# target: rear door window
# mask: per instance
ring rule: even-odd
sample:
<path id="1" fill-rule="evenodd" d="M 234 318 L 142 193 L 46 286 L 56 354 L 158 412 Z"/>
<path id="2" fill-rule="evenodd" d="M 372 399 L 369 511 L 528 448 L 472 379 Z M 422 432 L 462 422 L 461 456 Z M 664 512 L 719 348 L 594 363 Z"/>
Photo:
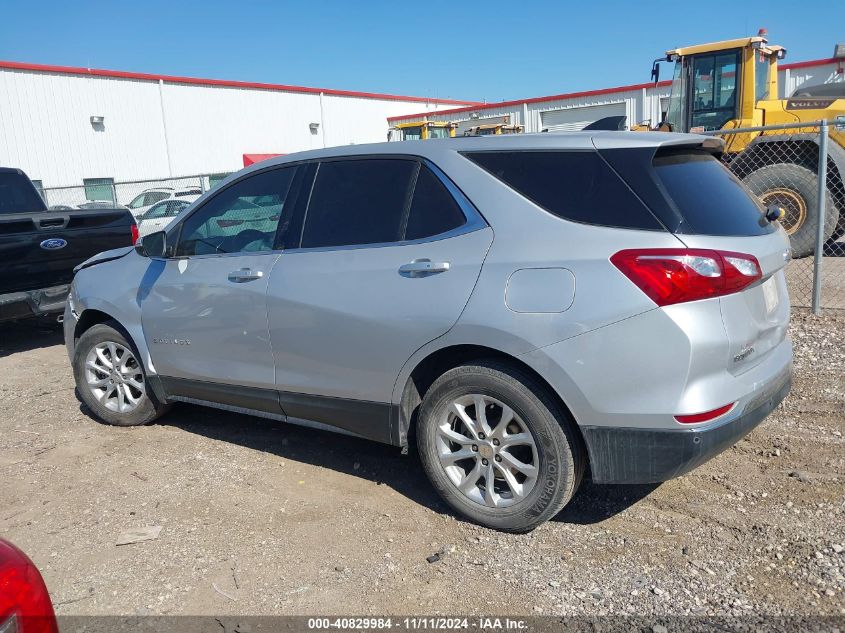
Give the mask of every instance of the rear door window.
<path id="1" fill-rule="evenodd" d="M 405 240 L 414 240 L 435 236 L 457 228 L 465 224 L 466 219 L 459 205 L 436 175 L 426 165 L 421 165 L 415 186 L 405 234 Z"/>
<path id="2" fill-rule="evenodd" d="M 662 230 L 662 226 L 619 176 L 610 167 L 596 151 L 511 151 L 507 152 L 472 152 L 464 155 L 525 197 L 556 216 L 581 223 L 631 229 Z"/>
<path id="3" fill-rule="evenodd" d="M 402 225 L 412 179 L 418 163 L 411 160 L 377 158 L 328 161 L 319 165 L 306 215 L 301 248 L 328 247 L 395 242 L 401 240 Z"/>
<path id="4" fill-rule="evenodd" d="M 676 151 L 669 150 L 657 153 L 652 163 L 659 182 L 679 215 L 683 217 L 683 233 L 723 236 L 748 236 L 761 235 L 773 232 L 776 227 L 765 219 L 762 206 L 737 177 L 732 174 L 718 159 L 709 153 L 686 150 Z"/>

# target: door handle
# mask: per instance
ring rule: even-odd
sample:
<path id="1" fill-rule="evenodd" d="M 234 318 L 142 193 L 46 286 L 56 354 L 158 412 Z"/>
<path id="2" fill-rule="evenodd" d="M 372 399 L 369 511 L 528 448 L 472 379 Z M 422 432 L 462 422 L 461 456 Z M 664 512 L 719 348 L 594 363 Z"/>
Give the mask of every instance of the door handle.
<path id="1" fill-rule="evenodd" d="M 263 275 L 263 271 L 254 271 L 248 268 L 243 268 L 238 270 L 230 272 L 228 276 L 228 280 L 235 283 L 242 283 L 260 279 Z"/>
<path id="2" fill-rule="evenodd" d="M 432 262 L 430 259 L 425 258 L 418 259 L 400 266 L 399 271 L 400 275 L 414 278 L 446 272 L 450 269 L 450 262 Z"/>

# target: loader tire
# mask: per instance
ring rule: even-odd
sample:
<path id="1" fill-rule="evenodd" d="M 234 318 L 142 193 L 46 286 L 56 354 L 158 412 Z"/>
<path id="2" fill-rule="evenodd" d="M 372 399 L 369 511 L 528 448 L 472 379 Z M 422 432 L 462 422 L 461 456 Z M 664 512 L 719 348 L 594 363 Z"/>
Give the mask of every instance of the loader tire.
<path id="1" fill-rule="evenodd" d="M 745 177 L 744 182 L 752 192 L 759 197 L 764 206 L 781 206 L 785 211 L 785 215 L 780 222 L 790 237 L 793 258 L 802 258 L 814 254 L 819 219 L 817 176 L 813 171 L 795 164 L 781 163 L 763 167 Z M 839 215 L 838 210 L 828 190 L 825 206 L 826 210 L 824 221 L 824 241 L 828 240 L 836 229 Z"/>

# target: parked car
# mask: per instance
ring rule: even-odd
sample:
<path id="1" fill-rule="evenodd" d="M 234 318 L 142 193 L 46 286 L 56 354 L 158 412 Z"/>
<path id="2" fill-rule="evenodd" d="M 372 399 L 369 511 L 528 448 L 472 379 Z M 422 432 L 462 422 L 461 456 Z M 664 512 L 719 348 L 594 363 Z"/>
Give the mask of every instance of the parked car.
<path id="1" fill-rule="evenodd" d="M 180 198 L 167 199 L 157 203 L 150 207 L 143 215 L 138 218 L 139 235 L 143 236 L 149 233 L 159 231 L 166 227 L 173 219 L 199 197 L 197 194 Z"/>
<path id="2" fill-rule="evenodd" d="M 332 148 L 269 160 L 237 173 L 161 232 L 146 235 L 139 245 L 94 257 L 77 273 L 65 317 L 65 338 L 79 393 L 94 416 L 107 423 L 127 426 L 151 422 L 175 402 L 189 402 L 341 431 L 408 449 L 413 437 L 430 482 L 455 511 L 486 526 L 509 531 L 527 531 L 555 515 L 570 500 L 586 472 L 597 483 L 658 482 L 684 474 L 744 437 L 786 396 L 791 386 L 792 351 L 787 332 L 789 305 L 783 269 L 789 258 L 788 236 L 712 153 L 722 149 L 721 141 L 691 134 L 584 132 L 567 134 L 493 136 Z"/>
<path id="3" fill-rule="evenodd" d="M 58 633 L 58 627 L 52 603 L 44 580 L 36 566 L 26 554 L 7 540 L 0 538 L 0 633 Z"/>
<path id="4" fill-rule="evenodd" d="M 133 198 L 131 202 L 127 205 L 135 218 L 139 218 L 145 214 L 152 206 L 158 202 L 169 199 L 197 196 L 201 195 L 202 191 L 200 187 L 189 187 L 180 189 L 176 189 L 171 187 L 158 187 L 145 190 Z"/>
<path id="5" fill-rule="evenodd" d="M 121 246 L 131 246 L 137 237 L 137 226 L 127 209 L 97 208 L 81 210 L 65 209 L 48 210 L 33 184 L 21 170 L 0 167 L 0 252 L 4 258 L 0 269 L 0 322 L 33 317 L 42 317 L 54 320 L 62 318 L 69 286 L 72 280 L 74 267 L 97 253 Z"/>

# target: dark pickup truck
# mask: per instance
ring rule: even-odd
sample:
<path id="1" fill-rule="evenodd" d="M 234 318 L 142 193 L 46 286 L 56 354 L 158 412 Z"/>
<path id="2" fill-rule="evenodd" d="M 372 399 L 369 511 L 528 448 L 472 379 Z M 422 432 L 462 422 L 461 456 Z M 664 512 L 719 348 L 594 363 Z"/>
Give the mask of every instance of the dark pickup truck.
<path id="1" fill-rule="evenodd" d="M 132 245 L 137 238 L 137 226 L 129 211 L 124 209 L 89 209 L 49 211 L 29 178 L 19 169 L 0 167 L 0 322 L 35 317 L 61 320 L 68 291 L 76 266 L 99 252 Z"/>

